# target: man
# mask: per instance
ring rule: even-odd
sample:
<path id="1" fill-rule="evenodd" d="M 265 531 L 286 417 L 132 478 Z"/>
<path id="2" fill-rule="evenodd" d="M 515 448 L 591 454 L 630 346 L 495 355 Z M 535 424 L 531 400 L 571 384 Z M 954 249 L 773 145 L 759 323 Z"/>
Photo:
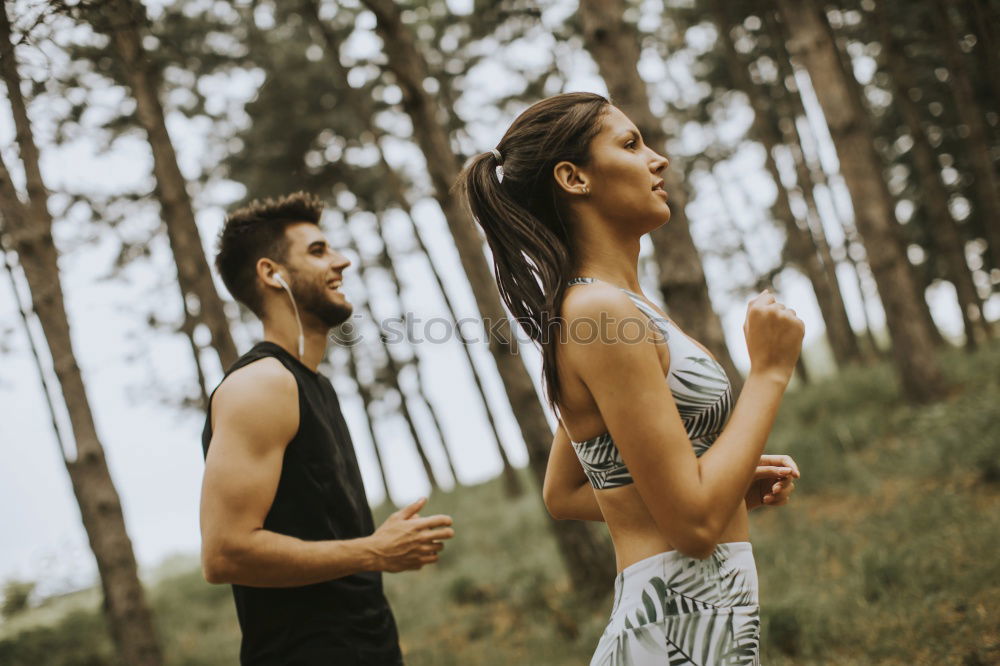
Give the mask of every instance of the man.
<path id="1" fill-rule="evenodd" d="M 256 201 L 230 214 L 220 235 L 216 265 L 230 293 L 262 319 L 264 339 L 235 363 L 211 397 L 203 438 L 206 462 L 201 501 L 202 565 L 207 582 L 232 584 L 242 636 L 241 664 L 330 666 L 393 665 L 402 663 L 394 618 L 383 593 L 381 573 L 416 569 L 437 561 L 443 540 L 453 537 L 450 516 L 419 517 L 422 499 L 395 513 L 375 530 L 351 440 L 331 383 L 316 370 L 326 351 L 329 330 L 349 318 L 353 308 L 339 288 L 349 260 L 329 246 L 318 225 L 323 206 L 316 198 L 300 192 L 275 200 Z"/>

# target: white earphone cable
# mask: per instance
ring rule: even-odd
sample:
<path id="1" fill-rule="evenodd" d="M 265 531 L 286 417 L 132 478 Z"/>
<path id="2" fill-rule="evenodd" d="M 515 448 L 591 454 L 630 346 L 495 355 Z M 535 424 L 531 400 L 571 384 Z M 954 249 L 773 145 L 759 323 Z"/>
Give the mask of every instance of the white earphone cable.
<path id="1" fill-rule="evenodd" d="M 276 280 L 284 289 L 288 295 L 292 304 L 299 332 L 298 341 L 298 354 L 300 361 L 303 359 L 304 353 L 304 333 L 303 329 L 297 308 L 296 302 L 289 286 L 280 274 L 276 274 Z"/>

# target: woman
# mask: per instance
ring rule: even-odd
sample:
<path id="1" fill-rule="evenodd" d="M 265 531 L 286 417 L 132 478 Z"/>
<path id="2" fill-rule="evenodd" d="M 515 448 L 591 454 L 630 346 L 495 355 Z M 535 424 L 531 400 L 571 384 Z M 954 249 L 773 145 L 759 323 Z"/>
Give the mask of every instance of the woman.
<path id="1" fill-rule="evenodd" d="M 555 517 L 605 520 L 614 543 L 618 571 L 612 615 L 591 664 L 759 664 L 759 616 L 756 571 L 749 540 L 747 511 L 757 505 L 785 503 L 799 473 L 788 456 L 761 456 L 777 410 L 798 356 L 804 329 L 801 320 L 766 292 L 749 303 L 744 329 L 752 366 L 741 395 L 734 406 L 727 376 L 711 355 L 642 295 L 637 273 L 641 236 L 669 221 L 670 211 L 661 175 L 669 161 L 644 143 L 632 121 L 600 95 L 573 92 L 545 99 L 519 115 L 495 149 L 472 159 L 460 181 L 473 215 L 483 228 L 492 251 L 499 290 L 511 312 L 541 349 L 547 394 L 561 421 L 551 451 L 544 491 L 546 504 Z"/>

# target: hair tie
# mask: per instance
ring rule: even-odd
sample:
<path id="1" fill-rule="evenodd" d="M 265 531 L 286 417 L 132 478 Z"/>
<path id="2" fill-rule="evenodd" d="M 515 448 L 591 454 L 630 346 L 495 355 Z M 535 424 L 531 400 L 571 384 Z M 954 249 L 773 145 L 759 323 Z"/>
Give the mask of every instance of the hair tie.
<path id="1" fill-rule="evenodd" d="M 491 151 L 493 155 L 498 163 L 498 164 L 502 164 L 502 156 L 500 152 L 497 148 L 492 148 Z"/>

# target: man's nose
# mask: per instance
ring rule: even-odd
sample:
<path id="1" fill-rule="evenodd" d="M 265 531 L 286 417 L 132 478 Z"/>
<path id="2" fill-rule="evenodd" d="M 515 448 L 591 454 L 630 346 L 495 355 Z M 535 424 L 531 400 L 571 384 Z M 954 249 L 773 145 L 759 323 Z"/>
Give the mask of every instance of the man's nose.
<path id="1" fill-rule="evenodd" d="M 343 270 L 351 265 L 350 259 L 346 255 L 334 250 L 332 260 L 332 266 L 338 270 Z"/>

